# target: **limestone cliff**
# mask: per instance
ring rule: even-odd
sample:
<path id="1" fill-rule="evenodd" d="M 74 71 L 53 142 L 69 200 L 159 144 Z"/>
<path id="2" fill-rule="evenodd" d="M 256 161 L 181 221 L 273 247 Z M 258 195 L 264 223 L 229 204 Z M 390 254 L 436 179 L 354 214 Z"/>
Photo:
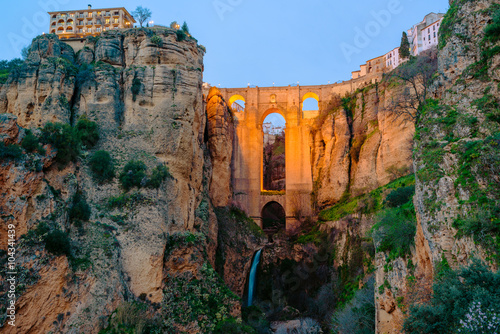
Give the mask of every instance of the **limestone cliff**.
<path id="1" fill-rule="evenodd" d="M 409 304 L 429 301 L 431 297 L 433 277 L 444 267 L 449 266 L 454 269 L 468 265 L 474 257 L 483 260 L 494 269 L 498 267 L 499 251 L 498 246 L 498 229 L 494 227 L 499 222 L 500 185 L 498 181 L 499 165 L 498 137 L 499 133 L 499 103 L 500 59 L 498 39 L 488 37 L 484 30 L 498 14 L 500 2 L 494 0 L 453 1 L 440 27 L 440 41 L 438 55 L 438 72 L 432 91 L 433 99 L 429 100 L 422 112 L 422 117 L 416 127 L 414 152 L 414 168 L 416 177 L 414 203 L 417 219 L 415 246 L 407 259 L 398 258 L 387 261 L 387 254 L 377 254 L 377 286 L 381 287 L 377 295 L 377 333 L 399 333 Z"/>
<path id="2" fill-rule="evenodd" d="M 404 122 L 396 118 L 390 110 L 392 94 L 398 94 L 398 89 L 387 89 L 388 84 L 384 83 L 380 85 L 372 85 L 348 95 L 342 99 L 335 95 L 325 113 L 319 116 L 312 128 L 312 171 L 314 183 L 314 193 L 315 201 L 320 208 L 346 198 L 350 195 L 355 196 L 368 192 L 388 183 L 395 178 L 410 172 L 414 126 L 409 122 Z"/>
<path id="3" fill-rule="evenodd" d="M 155 28 L 105 32 L 100 37 L 88 39 L 83 50 L 75 55 L 72 49 L 52 35 L 40 36 L 34 40 L 27 60 L 0 89 L 0 113 L 5 113 L 1 119 L 2 141 L 8 144 L 20 144 L 28 127 L 35 132 L 49 122 L 74 124 L 83 117 L 98 124 L 100 138 L 95 148 L 84 147 L 79 159 L 64 166 L 54 162 L 56 152 L 52 146 L 45 145 L 46 154 L 24 152 L 16 161 L 3 160 L 0 175 L 2 217 L 8 217 L 1 225 L 2 236 L 7 222 L 15 224 L 19 245 L 18 265 L 27 273 L 21 280 L 24 288 L 19 299 L 17 333 L 26 332 L 72 331 L 94 333 L 109 325 L 108 316 L 124 301 L 140 298 L 144 302 L 163 303 L 166 292 L 182 278 L 186 284 L 198 277 L 200 270 L 211 276 L 210 265 L 214 266 L 218 232 L 217 219 L 212 208 L 212 198 L 217 206 L 228 205 L 230 197 L 231 124 L 227 110 L 214 108 L 207 119 L 202 93 L 203 49 L 190 37 L 180 39 L 173 29 Z M 133 192 L 123 193 L 118 181 L 100 184 L 93 179 L 88 160 L 97 150 L 106 150 L 111 156 L 118 172 L 131 160 L 143 162 L 148 170 L 159 165 L 167 165 L 169 176 L 155 189 L 141 187 Z M 181 239 L 169 237 L 181 233 L 200 235 L 198 261 L 189 266 L 172 266 L 172 261 L 182 261 L 180 253 L 165 251 Z M 45 250 L 42 239 L 45 226 L 52 226 L 68 235 L 71 249 L 69 257 L 52 255 Z M 90 221 L 76 224 L 67 214 L 78 196 L 83 196 L 90 205 Z M 188 332 L 196 333 L 213 325 L 212 321 L 186 323 L 183 328 Z M 238 310 L 228 306 L 222 312 L 238 316 Z M 237 296 L 229 295 L 223 302 L 237 301 Z M 119 201 L 120 205 L 109 205 L 114 200 Z M 210 276 L 215 285 L 219 278 Z M 212 177 L 213 167 L 219 171 Z"/>

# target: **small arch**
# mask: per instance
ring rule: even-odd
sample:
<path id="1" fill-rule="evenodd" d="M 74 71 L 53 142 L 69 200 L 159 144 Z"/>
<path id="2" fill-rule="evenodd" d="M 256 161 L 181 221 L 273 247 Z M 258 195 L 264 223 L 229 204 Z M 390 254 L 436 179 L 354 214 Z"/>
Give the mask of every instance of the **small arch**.
<path id="1" fill-rule="evenodd" d="M 319 101 L 319 96 L 315 93 L 311 92 L 307 92 L 309 93 L 304 94 L 302 98 L 302 102 L 303 102 L 307 99 L 312 98 L 316 100 L 317 101 Z"/>
<path id="2" fill-rule="evenodd" d="M 315 93 L 311 92 L 307 92 L 302 98 L 302 111 L 315 111 L 319 110 L 319 96 Z"/>
<path id="3" fill-rule="evenodd" d="M 53 16 L 52 14 L 52 19 L 56 19 L 57 17 L 57 16 L 55 13 Z"/>
<path id="4" fill-rule="evenodd" d="M 58 29 L 58 33 L 64 32 L 64 28 L 63 27 L 59 27 Z"/>
<path id="5" fill-rule="evenodd" d="M 56 26 L 56 22 L 54 22 L 50 25 L 54 27 Z"/>
<path id="6" fill-rule="evenodd" d="M 262 226 L 264 230 L 273 230 L 277 231 L 286 227 L 286 215 L 285 210 L 281 204 L 275 201 L 270 201 L 262 208 L 261 213 L 262 222 Z"/>
<path id="7" fill-rule="evenodd" d="M 51 31 L 52 34 L 55 34 L 56 32 L 55 28 L 54 30 L 53 28 Z"/>
<path id="8" fill-rule="evenodd" d="M 74 23 L 75 22 L 71 19 L 70 18 L 67 22 L 68 25 L 73 25 Z"/>
<path id="9" fill-rule="evenodd" d="M 229 105 L 231 105 L 235 102 L 239 100 L 239 101 L 243 101 L 243 103 L 246 103 L 245 98 L 243 96 L 236 94 L 232 96 L 229 99 Z"/>
<path id="10" fill-rule="evenodd" d="M 244 97 L 240 95 L 236 94 L 229 99 L 229 105 L 232 110 L 236 112 L 242 112 L 245 110 L 245 106 L 246 102 Z"/>
<path id="11" fill-rule="evenodd" d="M 67 32 L 73 31 L 73 27 L 69 26 L 68 28 L 67 26 L 67 30 L 66 28 Z"/>
<path id="12" fill-rule="evenodd" d="M 58 22 L 58 24 L 64 24 L 65 23 L 64 19 L 60 19 Z"/>

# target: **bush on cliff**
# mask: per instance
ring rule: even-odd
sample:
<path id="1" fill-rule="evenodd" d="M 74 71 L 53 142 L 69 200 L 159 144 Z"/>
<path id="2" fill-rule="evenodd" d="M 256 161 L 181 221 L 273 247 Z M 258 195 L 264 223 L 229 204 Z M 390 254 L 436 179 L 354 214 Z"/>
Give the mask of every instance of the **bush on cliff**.
<path id="1" fill-rule="evenodd" d="M 27 152 L 32 153 L 37 150 L 41 155 L 45 154 L 45 151 L 41 145 L 40 145 L 38 137 L 33 134 L 31 130 L 26 130 L 26 134 L 22 141 L 21 145 Z"/>
<path id="2" fill-rule="evenodd" d="M 410 307 L 410 314 L 404 323 L 404 327 L 405 333 L 412 334 L 422 333 L 437 334 L 457 333 L 460 326 L 460 321 L 465 319 L 467 313 L 470 307 L 473 302 L 479 303 L 486 309 L 492 309 L 497 315 L 500 311 L 500 272 L 491 272 L 488 267 L 475 259 L 470 266 L 453 271 L 449 270 L 443 272 L 434 284 L 433 289 L 433 294 L 429 304 L 417 304 Z M 493 330 L 490 331 L 486 330 L 480 333 L 498 333 Z"/>
<path id="3" fill-rule="evenodd" d="M 410 186 L 396 189 L 389 193 L 386 198 L 386 202 L 387 206 L 392 207 L 397 207 L 407 203 L 413 196 L 415 192 L 415 186 Z"/>
<path id="4" fill-rule="evenodd" d="M 495 13 L 493 14 L 493 18 L 492 23 L 491 23 L 484 28 L 485 35 L 485 39 L 491 42 L 492 43 L 496 43 L 499 39 L 500 41 L 500 9 L 497 9 Z"/>
<path id="5" fill-rule="evenodd" d="M 20 146 L 18 145 L 13 144 L 5 145 L 5 143 L 1 142 L 0 143 L 0 161 L 18 160 L 21 159 L 22 155 L 22 150 Z"/>
<path id="6" fill-rule="evenodd" d="M 87 117 L 83 116 L 78 120 L 75 128 L 78 135 L 82 144 L 87 148 L 91 148 L 95 146 L 99 139 L 99 129 L 97 123 L 90 121 Z"/>
<path id="7" fill-rule="evenodd" d="M 119 176 L 119 179 L 122 187 L 127 191 L 134 187 L 141 187 L 145 185 L 147 181 L 146 170 L 147 172 L 147 166 L 142 161 L 136 160 L 130 160 L 124 167 L 122 171 Z"/>
<path id="8" fill-rule="evenodd" d="M 89 220 L 91 215 L 91 209 L 86 200 L 85 196 L 81 192 L 77 192 L 73 198 L 73 202 L 71 207 L 69 213 L 70 220 L 80 222 L 84 222 Z"/>
<path id="9" fill-rule="evenodd" d="M 335 312 L 332 318 L 332 330 L 336 333 L 342 333 L 365 334 L 374 333 L 375 327 L 375 318 L 374 289 L 375 282 L 373 276 L 362 289 L 357 291 L 356 292 L 353 299 L 341 310 Z"/>
<path id="10" fill-rule="evenodd" d="M 115 176 L 115 167 L 114 162 L 110 154 L 107 151 L 101 150 L 96 152 L 90 157 L 89 162 L 90 168 L 95 181 L 100 184 L 102 184 L 111 181 Z"/>
<path id="11" fill-rule="evenodd" d="M 404 257 L 410 253 L 410 248 L 414 243 L 414 238 L 416 231 L 416 220 L 414 207 L 412 202 L 410 202 L 400 207 L 387 209 L 378 214 L 376 218 L 376 224 L 373 226 L 372 231 L 373 238 L 376 244 L 377 252 L 389 252 L 389 258 L 392 259 L 399 257 Z"/>
<path id="12" fill-rule="evenodd" d="M 42 130 L 41 141 L 45 144 L 50 144 L 57 149 L 56 161 L 64 166 L 71 161 L 75 161 L 80 153 L 80 139 L 75 129 L 68 124 L 56 123 L 47 123 Z"/>
<path id="13" fill-rule="evenodd" d="M 168 167 L 163 164 L 160 164 L 154 168 L 149 179 L 147 183 L 147 187 L 149 188 L 158 189 L 165 180 L 169 177 L 171 177 Z"/>
<path id="14" fill-rule="evenodd" d="M 64 232 L 57 228 L 46 235 L 44 239 L 45 243 L 45 247 L 47 251 L 56 255 L 64 255 L 69 256 L 71 251 L 70 239 L 69 238 L 68 233 Z"/>

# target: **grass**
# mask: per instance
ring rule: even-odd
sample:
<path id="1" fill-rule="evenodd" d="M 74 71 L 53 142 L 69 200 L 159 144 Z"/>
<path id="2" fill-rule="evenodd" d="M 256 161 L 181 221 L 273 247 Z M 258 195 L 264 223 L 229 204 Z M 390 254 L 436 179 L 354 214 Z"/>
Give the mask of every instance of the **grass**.
<path id="1" fill-rule="evenodd" d="M 387 206 L 384 203 L 385 196 L 388 191 L 404 187 L 408 187 L 415 184 L 415 176 L 412 174 L 400 178 L 384 186 L 378 188 L 367 194 L 364 194 L 354 198 L 346 200 L 320 212 L 319 216 L 319 220 L 324 221 L 334 221 L 339 220 L 351 214 L 358 213 L 360 212 L 366 214 L 374 213 L 381 210 Z"/>

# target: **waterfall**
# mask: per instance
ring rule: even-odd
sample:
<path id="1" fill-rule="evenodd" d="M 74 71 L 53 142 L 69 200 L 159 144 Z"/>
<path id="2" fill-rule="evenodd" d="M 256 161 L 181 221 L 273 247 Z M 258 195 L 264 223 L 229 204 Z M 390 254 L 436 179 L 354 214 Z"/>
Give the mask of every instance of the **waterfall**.
<path id="1" fill-rule="evenodd" d="M 249 276 L 248 295 L 248 306 L 251 306 L 252 304 L 253 295 L 255 286 L 255 281 L 257 269 L 260 259 L 260 257 L 262 249 L 261 249 L 256 252 L 256 253 L 253 260 Z"/>

